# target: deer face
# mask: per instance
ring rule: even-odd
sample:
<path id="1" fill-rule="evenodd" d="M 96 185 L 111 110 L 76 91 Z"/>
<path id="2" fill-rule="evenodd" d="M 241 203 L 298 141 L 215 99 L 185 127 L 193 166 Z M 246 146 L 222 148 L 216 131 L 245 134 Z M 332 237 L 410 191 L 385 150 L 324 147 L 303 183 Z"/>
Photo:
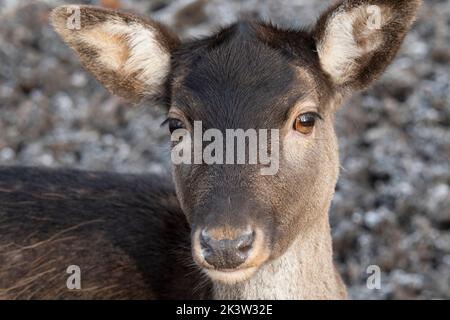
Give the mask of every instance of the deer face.
<path id="1" fill-rule="evenodd" d="M 168 121 L 170 130 L 181 138 L 172 144 L 174 149 L 182 143 L 192 146 L 196 143 L 195 134 L 202 135 L 211 129 L 226 138 L 230 130 L 256 131 L 258 140 L 244 139 L 244 159 L 250 159 L 250 147 L 261 141 L 260 130 L 275 130 L 277 137 L 266 140 L 269 153 L 277 156 L 277 170 L 268 175 L 261 172 L 262 163 L 237 164 L 226 160 L 228 152 L 238 150 L 239 146 L 228 148 L 226 143 L 215 147 L 213 155 L 221 154 L 223 161 L 186 163 L 173 164 L 173 175 L 180 204 L 192 228 L 192 257 L 213 280 L 231 283 L 247 280 L 264 264 L 282 255 L 297 237 L 307 233 L 318 220 L 328 219 L 327 214 L 338 175 L 338 156 L 336 139 L 333 128 L 333 114 L 340 100 L 352 91 L 363 88 L 380 75 L 393 58 L 413 20 L 419 1 L 353 1 L 340 2 L 323 14 L 313 31 L 285 31 L 260 23 L 238 23 L 207 39 L 183 43 L 160 24 L 129 15 L 86 6 L 57 8 L 53 13 L 53 24 L 69 45 L 77 51 L 86 67 L 113 92 L 131 99 L 165 97 L 168 102 Z M 81 26 L 77 31 L 69 29 L 67 22 L 74 10 L 79 10 Z M 203 154 L 207 143 L 202 138 L 199 151 Z"/>
<path id="2" fill-rule="evenodd" d="M 193 136 L 194 124 L 192 120 L 201 121 L 203 131 L 214 129 L 220 131 L 226 139 L 227 129 L 257 130 L 261 129 L 278 130 L 279 150 L 272 150 L 279 155 L 278 162 L 279 170 L 269 175 L 262 175 L 260 164 L 207 164 L 175 165 L 173 171 L 179 200 L 192 226 L 193 257 L 215 279 L 231 282 L 246 278 L 268 259 L 273 259 L 284 252 L 302 228 L 307 228 L 309 222 L 318 219 L 317 215 L 326 213 L 337 178 L 338 158 L 332 123 L 330 87 L 313 51 L 314 43 L 306 34 L 298 37 L 303 42 L 297 58 L 294 52 L 289 52 L 264 41 L 278 31 L 273 28 L 256 24 L 241 23 L 224 30 L 220 35 L 206 41 L 188 44 L 190 50 L 185 50 L 175 56 L 176 66 L 173 70 L 173 82 L 169 126 L 185 128 Z M 224 156 L 229 151 L 224 142 L 221 152 Z"/>

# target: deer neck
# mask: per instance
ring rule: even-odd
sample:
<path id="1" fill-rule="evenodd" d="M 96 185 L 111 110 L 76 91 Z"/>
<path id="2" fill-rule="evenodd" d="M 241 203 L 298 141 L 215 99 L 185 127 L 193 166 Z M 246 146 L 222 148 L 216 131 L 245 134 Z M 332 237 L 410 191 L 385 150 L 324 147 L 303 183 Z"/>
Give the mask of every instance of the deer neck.
<path id="1" fill-rule="evenodd" d="M 346 297 L 345 289 L 334 267 L 332 257 L 332 243 L 328 215 L 322 221 L 318 221 L 310 229 L 299 235 L 283 255 L 265 265 L 248 281 L 232 285 L 227 285 L 219 283 L 214 283 L 214 299 L 221 299 L 251 300 L 260 299 L 337 299 Z"/>

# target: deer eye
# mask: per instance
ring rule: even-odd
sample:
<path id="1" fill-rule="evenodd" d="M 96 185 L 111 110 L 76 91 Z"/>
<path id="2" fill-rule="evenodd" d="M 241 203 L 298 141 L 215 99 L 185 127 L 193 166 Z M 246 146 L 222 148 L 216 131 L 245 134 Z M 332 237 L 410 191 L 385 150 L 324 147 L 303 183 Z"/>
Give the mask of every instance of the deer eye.
<path id="1" fill-rule="evenodd" d="M 294 125 L 294 130 L 305 135 L 307 135 L 311 133 L 312 132 L 315 125 L 316 121 L 320 116 L 316 113 L 310 112 L 311 113 L 307 113 L 299 115 L 295 120 Z"/>
<path id="2" fill-rule="evenodd" d="M 179 129 L 184 129 L 185 127 L 184 122 L 180 120 L 175 118 L 170 118 L 166 121 L 168 122 L 169 130 L 171 134 L 175 131 Z"/>

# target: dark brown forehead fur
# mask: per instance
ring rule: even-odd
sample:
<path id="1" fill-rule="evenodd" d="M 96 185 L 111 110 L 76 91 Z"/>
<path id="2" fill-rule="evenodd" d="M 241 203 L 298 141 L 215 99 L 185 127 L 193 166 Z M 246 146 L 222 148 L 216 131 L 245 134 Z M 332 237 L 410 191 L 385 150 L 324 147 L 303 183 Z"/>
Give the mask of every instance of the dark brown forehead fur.
<path id="1" fill-rule="evenodd" d="M 235 24 L 206 39 L 193 41 L 185 44 L 174 54 L 174 63 L 172 77 L 172 104 L 183 111 L 190 121 L 202 120 L 205 128 L 212 127 L 220 129 L 233 128 L 278 128 L 282 126 L 290 110 L 299 99 L 305 98 L 315 91 L 319 103 L 329 98 L 331 90 L 327 78 L 321 69 L 313 38 L 308 31 L 281 30 L 268 24 L 244 21 Z M 307 78 L 301 69 L 309 74 Z"/>

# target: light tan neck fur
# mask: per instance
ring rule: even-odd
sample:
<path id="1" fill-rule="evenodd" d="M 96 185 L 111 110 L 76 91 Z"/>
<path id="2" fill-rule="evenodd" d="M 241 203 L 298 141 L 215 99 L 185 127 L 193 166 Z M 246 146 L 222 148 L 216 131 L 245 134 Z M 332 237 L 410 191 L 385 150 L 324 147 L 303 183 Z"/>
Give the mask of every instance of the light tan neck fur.
<path id="1" fill-rule="evenodd" d="M 214 284 L 214 299 L 254 300 L 263 299 L 347 299 L 345 287 L 333 264 L 332 257 L 332 243 L 328 218 L 318 222 L 315 226 L 305 233 L 299 235 L 287 251 L 280 257 L 262 267 L 255 276 L 246 282 L 235 285 Z"/>

